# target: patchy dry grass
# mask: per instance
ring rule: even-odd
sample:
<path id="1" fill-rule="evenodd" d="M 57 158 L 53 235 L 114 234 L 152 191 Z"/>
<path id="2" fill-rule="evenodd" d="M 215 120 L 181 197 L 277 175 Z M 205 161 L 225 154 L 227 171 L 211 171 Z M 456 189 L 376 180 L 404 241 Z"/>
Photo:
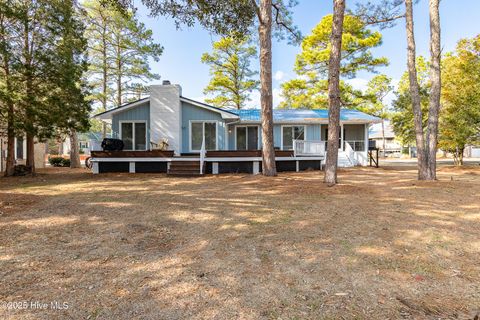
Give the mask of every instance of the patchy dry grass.
<path id="1" fill-rule="evenodd" d="M 223 175 L 192 179 L 169 178 L 163 175 L 145 175 L 113 174 L 94 176 L 82 170 L 57 169 L 45 171 L 36 178 L 0 178 L 0 302 L 68 302 L 67 310 L 35 310 L 31 305 L 25 310 L 0 308 L 0 318 L 15 319 L 361 319 L 413 318 L 417 319 L 472 318 L 480 307 L 480 169 L 472 167 L 463 169 L 443 167 L 436 182 L 415 182 L 415 171 L 408 168 L 371 169 L 359 168 L 342 171 L 339 177 L 341 184 L 329 189 L 322 182 L 322 175 L 316 172 L 282 174 L 275 178 L 245 175 Z"/>

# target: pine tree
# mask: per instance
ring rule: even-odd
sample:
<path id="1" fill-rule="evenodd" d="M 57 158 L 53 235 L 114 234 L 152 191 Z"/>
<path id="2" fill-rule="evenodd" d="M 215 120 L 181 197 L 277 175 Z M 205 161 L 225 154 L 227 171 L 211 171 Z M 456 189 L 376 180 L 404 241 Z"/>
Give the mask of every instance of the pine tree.
<path id="1" fill-rule="evenodd" d="M 138 90 L 143 88 L 142 83 L 161 78 L 158 74 L 151 72 L 149 60 L 158 61 L 163 51 L 163 47 L 154 41 L 152 31 L 146 28 L 144 24 L 138 21 L 134 10 L 128 10 L 120 12 L 107 3 L 96 0 L 85 1 L 84 6 L 88 23 L 86 34 L 88 40 L 89 56 L 89 83 L 94 88 L 98 88 L 93 91 L 92 100 L 101 104 L 100 111 L 106 110 L 112 106 L 119 106 L 130 97 L 138 95 Z"/>
<path id="2" fill-rule="evenodd" d="M 285 99 L 280 106 L 284 108 L 326 108 L 328 104 L 328 89 L 327 76 L 331 49 L 330 40 L 333 16 L 331 14 L 322 18 L 309 35 L 304 38 L 302 44 L 302 52 L 297 56 L 294 69 L 299 77 L 282 84 L 282 95 Z M 382 37 L 380 33 L 371 31 L 365 23 L 357 17 L 350 15 L 346 15 L 343 22 L 344 26 L 341 52 L 340 73 L 342 78 L 353 78 L 360 71 L 375 71 L 376 67 L 388 65 L 388 61 L 385 57 L 375 58 L 370 50 L 382 44 Z M 361 92 L 355 90 L 343 81 L 340 81 L 342 104 L 349 107 L 355 107 L 355 100 L 361 96 Z"/>
<path id="3" fill-rule="evenodd" d="M 88 116 L 91 110 L 90 104 L 86 99 L 87 93 L 87 86 L 84 79 L 84 75 L 87 70 L 87 63 L 86 56 L 87 42 L 84 36 L 85 27 L 82 22 L 78 11 L 73 0 L 58 0 L 56 13 L 52 20 L 52 24 L 61 39 L 57 45 L 56 50 L 56 73 L 57 89 L 50 99 L 50 105 L 55 108 L 57 132 L 68 135 L 71 143 L 70 158 L 70 166 L 73 168 L 80 168 L 79 148 L 77 136 L 77 132 L 86 131 L 89 126 Z"/>
<path id="4" fill-rule="evenodd" d="M 210 66 L 211 79 L 208 85 L 204 90 L 204 94 L 213 94 L 215 97 L 206 99 L 206 102 L 221 108 L 229 108 L 240 109 L 244 106 L 245 102 L 250 100 L 249 95 L 252 91 L 258 89 L 259 81 L 254 78 L 259 73 L 250 69 L 250 60 L 256 56 L 257 52 L 255 47 L 249 43 L 247 38 L 224 37 L 213 43 L 213 53 L 203 53 L 201 61 Z"/>
<path id="5" fill-rule="evenodd" d="M 86 124 L 88 108 L 84 103 L 83 96 L 75 93 L 81 86 L 77 80 L 81 78 L 85 66 L 77 57 L 83 53 L 82 46 L 78 41 L 81 37 L 82 29 L 79 23 L 74 23 L 73 16 L 73 2 L 56 0 L 49 1 L 43 0 L 33 1 L 14 2 L 8 3 L 8 24 L 2 23 L 2 39 L 9 39 L 8 46 L 2 41 L 1 51 L 2 61 L 7 62 L 10 82 L 4 91 L 12 93 L 7 100 L 8 106 L 7 128 L 13 123 L 14 134 L 8 133 L 9 145 L 13 144 L 14 136 L 26 136 L 27 148 L 27 157 L 26 164 L 35 174 L 34 149 L 35 139 L 40 140 L 54 136 L 60 131 L 78 127 L 78 123 Z M 83 108 L 77 108 L 81 103 L 87 112 L 77 112 Z M 13 156 L 11 149 L 8 153 Z M 14 173 L 8 170 L 7 174 Z"/>

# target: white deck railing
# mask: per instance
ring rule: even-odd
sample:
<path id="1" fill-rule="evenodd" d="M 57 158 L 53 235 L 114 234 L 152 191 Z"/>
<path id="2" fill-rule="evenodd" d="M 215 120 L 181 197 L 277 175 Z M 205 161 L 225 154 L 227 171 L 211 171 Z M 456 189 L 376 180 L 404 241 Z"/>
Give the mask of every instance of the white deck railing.
<path id="1" fill-rule="evenodd" d="M 325 142 L 323 141 L 305 140 L 293 140 L 293 144 L 294 154 L 295 157 L 300 156 L 325 156 Z"/>

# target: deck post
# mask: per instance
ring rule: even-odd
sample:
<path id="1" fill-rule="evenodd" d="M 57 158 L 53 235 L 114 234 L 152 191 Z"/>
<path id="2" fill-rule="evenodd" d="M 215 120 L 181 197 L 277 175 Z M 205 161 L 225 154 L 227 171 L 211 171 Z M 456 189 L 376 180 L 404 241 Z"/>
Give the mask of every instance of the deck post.
<path id="1" fill-rule="evenodd" d="M 92 162 L 92 170 L 93 174 L 99 174 L 99 164 L 96 160 L 95 162 Z"/>
<path id="2" fill-rule="evenodd" d="M 254 161 L 253 164 L 253 172 L 251 172 L 255 175 L 259 174 L 259 161 Z"/>
<path id="3" fill-rule="evenodd" d="M 300 161 L 296 160 L 296 172 L 299 172 L 300 171 L 299 166 L 299 162 Z"/>
<path id="4" fill-rule="evenodd" d="M 219 166 L 218 162 L 213 162 L 212 165 L 212 174 L 219 174 Z"/>
<path id="5" fill-rule="evenodd" d="M 135 173 L 135 162 L 129 162 L 129 173 Z"/>

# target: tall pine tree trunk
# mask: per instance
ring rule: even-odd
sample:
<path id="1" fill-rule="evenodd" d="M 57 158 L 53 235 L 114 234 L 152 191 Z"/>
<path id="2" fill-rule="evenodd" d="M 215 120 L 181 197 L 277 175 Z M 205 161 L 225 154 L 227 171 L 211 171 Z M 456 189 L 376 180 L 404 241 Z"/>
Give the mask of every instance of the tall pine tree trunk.
<path id="1" fill-rule="evenodd" d="M 78 138 L 76 130 L 72 129 L 71 128 L 70 137 L 69 135 L 70 141 L 70 146 L 71 144 L 70 151 L 70 168 L 79 168 L 81 167 L 80 160 L 79 147 Z"/>
<path id="2" fill-rule="evenodd" d="M 414 120 L 417 152 L 418 170 L 418 180 L 426 180 L 428 177 L 428 169 L 424 137 L 424 133 L 422 119 L 421 98 L 420 100 L 419 86 L 417 77 L 416 60 L 416 48 L 414 34 L 413 11 L 413 7 L 412 0 L 405 0 L 406 12 L 405 16 L 406 20 L 407 48 L 407 62 L 409 78 L 411 99 L 412 99 L 412 105 L 414 116 Z"/>
<path id="3" fill-rule="evenodd" d="M 329 106 L 328 140 L 327 147 L 327 155 L 325 169 L 325 174 L 324 181 L 330 186 L 337 184 L 337 169 L 340 127 L 340 109 L 341 105 L 340 94 L 340 65 L 344 15 L 345 11 L 345 0 L 334 0 L 334 12 L 331 39 L 331 52 L 329 61 L 328 80 Z"/>
<path id="4" fill-rule="evenodd" d="M 260 14 L 259 32 L 260 52 L 260 72 L 261 94 L 262 142 L 263 146 L 262 155 L 263 160 L 262 165 L 262 171 L 265 176 L 275 176 L 277 173 L 276 169 L 274 143 L 273 136 L 273 106 L 272 83 L 272 10 L 272 0 L 261 0 L 259 8 Z"/>
<path id="5" fill-rule="evenodd" d="M 430 22 L 430 50 L 431 54 L 430 75 L 431 87 L 429 101 L 428 128 L 427 132 L 428 174 L 427 178 L 430 180 L 436 180 L 436 158 L 438 138 L 438 122 L 440 107 L 441 83 L 441 54 L 440 25 L 439 4 L 440 0 L 429 0 Z"/>
<path id="6" fill-rule="evenodd" d="M 15 146 L 14 113 L 14 104 L 11 98 L 10 68 L 10 64 L 9 57 L 4 53 L 4 74 L 7 96 L 5 100 L 7 107 L 7 154 L 5 171 L 4 176 L 11 176 L 14 174 L 15 158 Z M 2 32 L 4 29 L 2 24 L 2 26 Z M 3 159 L 0 160 L 3 161 Z"/>
<path id="7" fill-rule="evenodd" d="M 12 102 L 8 107 L 7 118 L 7 154 L 6 163 L 5 176 L 11 176 L 14 174 L 15 158 L 15 142 L 14 119 L 14 107 Z"/>
<path id="8" fill-rule="evenodd" d="M 106 25 L 103 26 L 102 41 L 102 46 L 103 44 L 102 51 L 102 101 L 101 101 L 103 109 L 105 112 L 107 109 L 107 105 L 108 83 L 108 65 L 107 50 L 106 29 Z M 102 138 L 105 139 L 107 134 L 107 130 L 106 123 L 102 121 Z"/>
<path id="9" fill-rule="evenodd" d="M 121 36 L 117 35 L 116 57 L 116 63 L 117 83 L 117 106 L 121 106 L 122 102 L 122 63 L 121 50 L 120 46 Z"/>
<path id="10" fill-rule="evenodd" d="M 26 159 L 26 166 L 31 170 L 31 174 L 34 175 L 35 173 L 35 146 L 34 135 L 31 133 L 27 132 L 26 137 L 26 154 L 27 152 Z"/>

